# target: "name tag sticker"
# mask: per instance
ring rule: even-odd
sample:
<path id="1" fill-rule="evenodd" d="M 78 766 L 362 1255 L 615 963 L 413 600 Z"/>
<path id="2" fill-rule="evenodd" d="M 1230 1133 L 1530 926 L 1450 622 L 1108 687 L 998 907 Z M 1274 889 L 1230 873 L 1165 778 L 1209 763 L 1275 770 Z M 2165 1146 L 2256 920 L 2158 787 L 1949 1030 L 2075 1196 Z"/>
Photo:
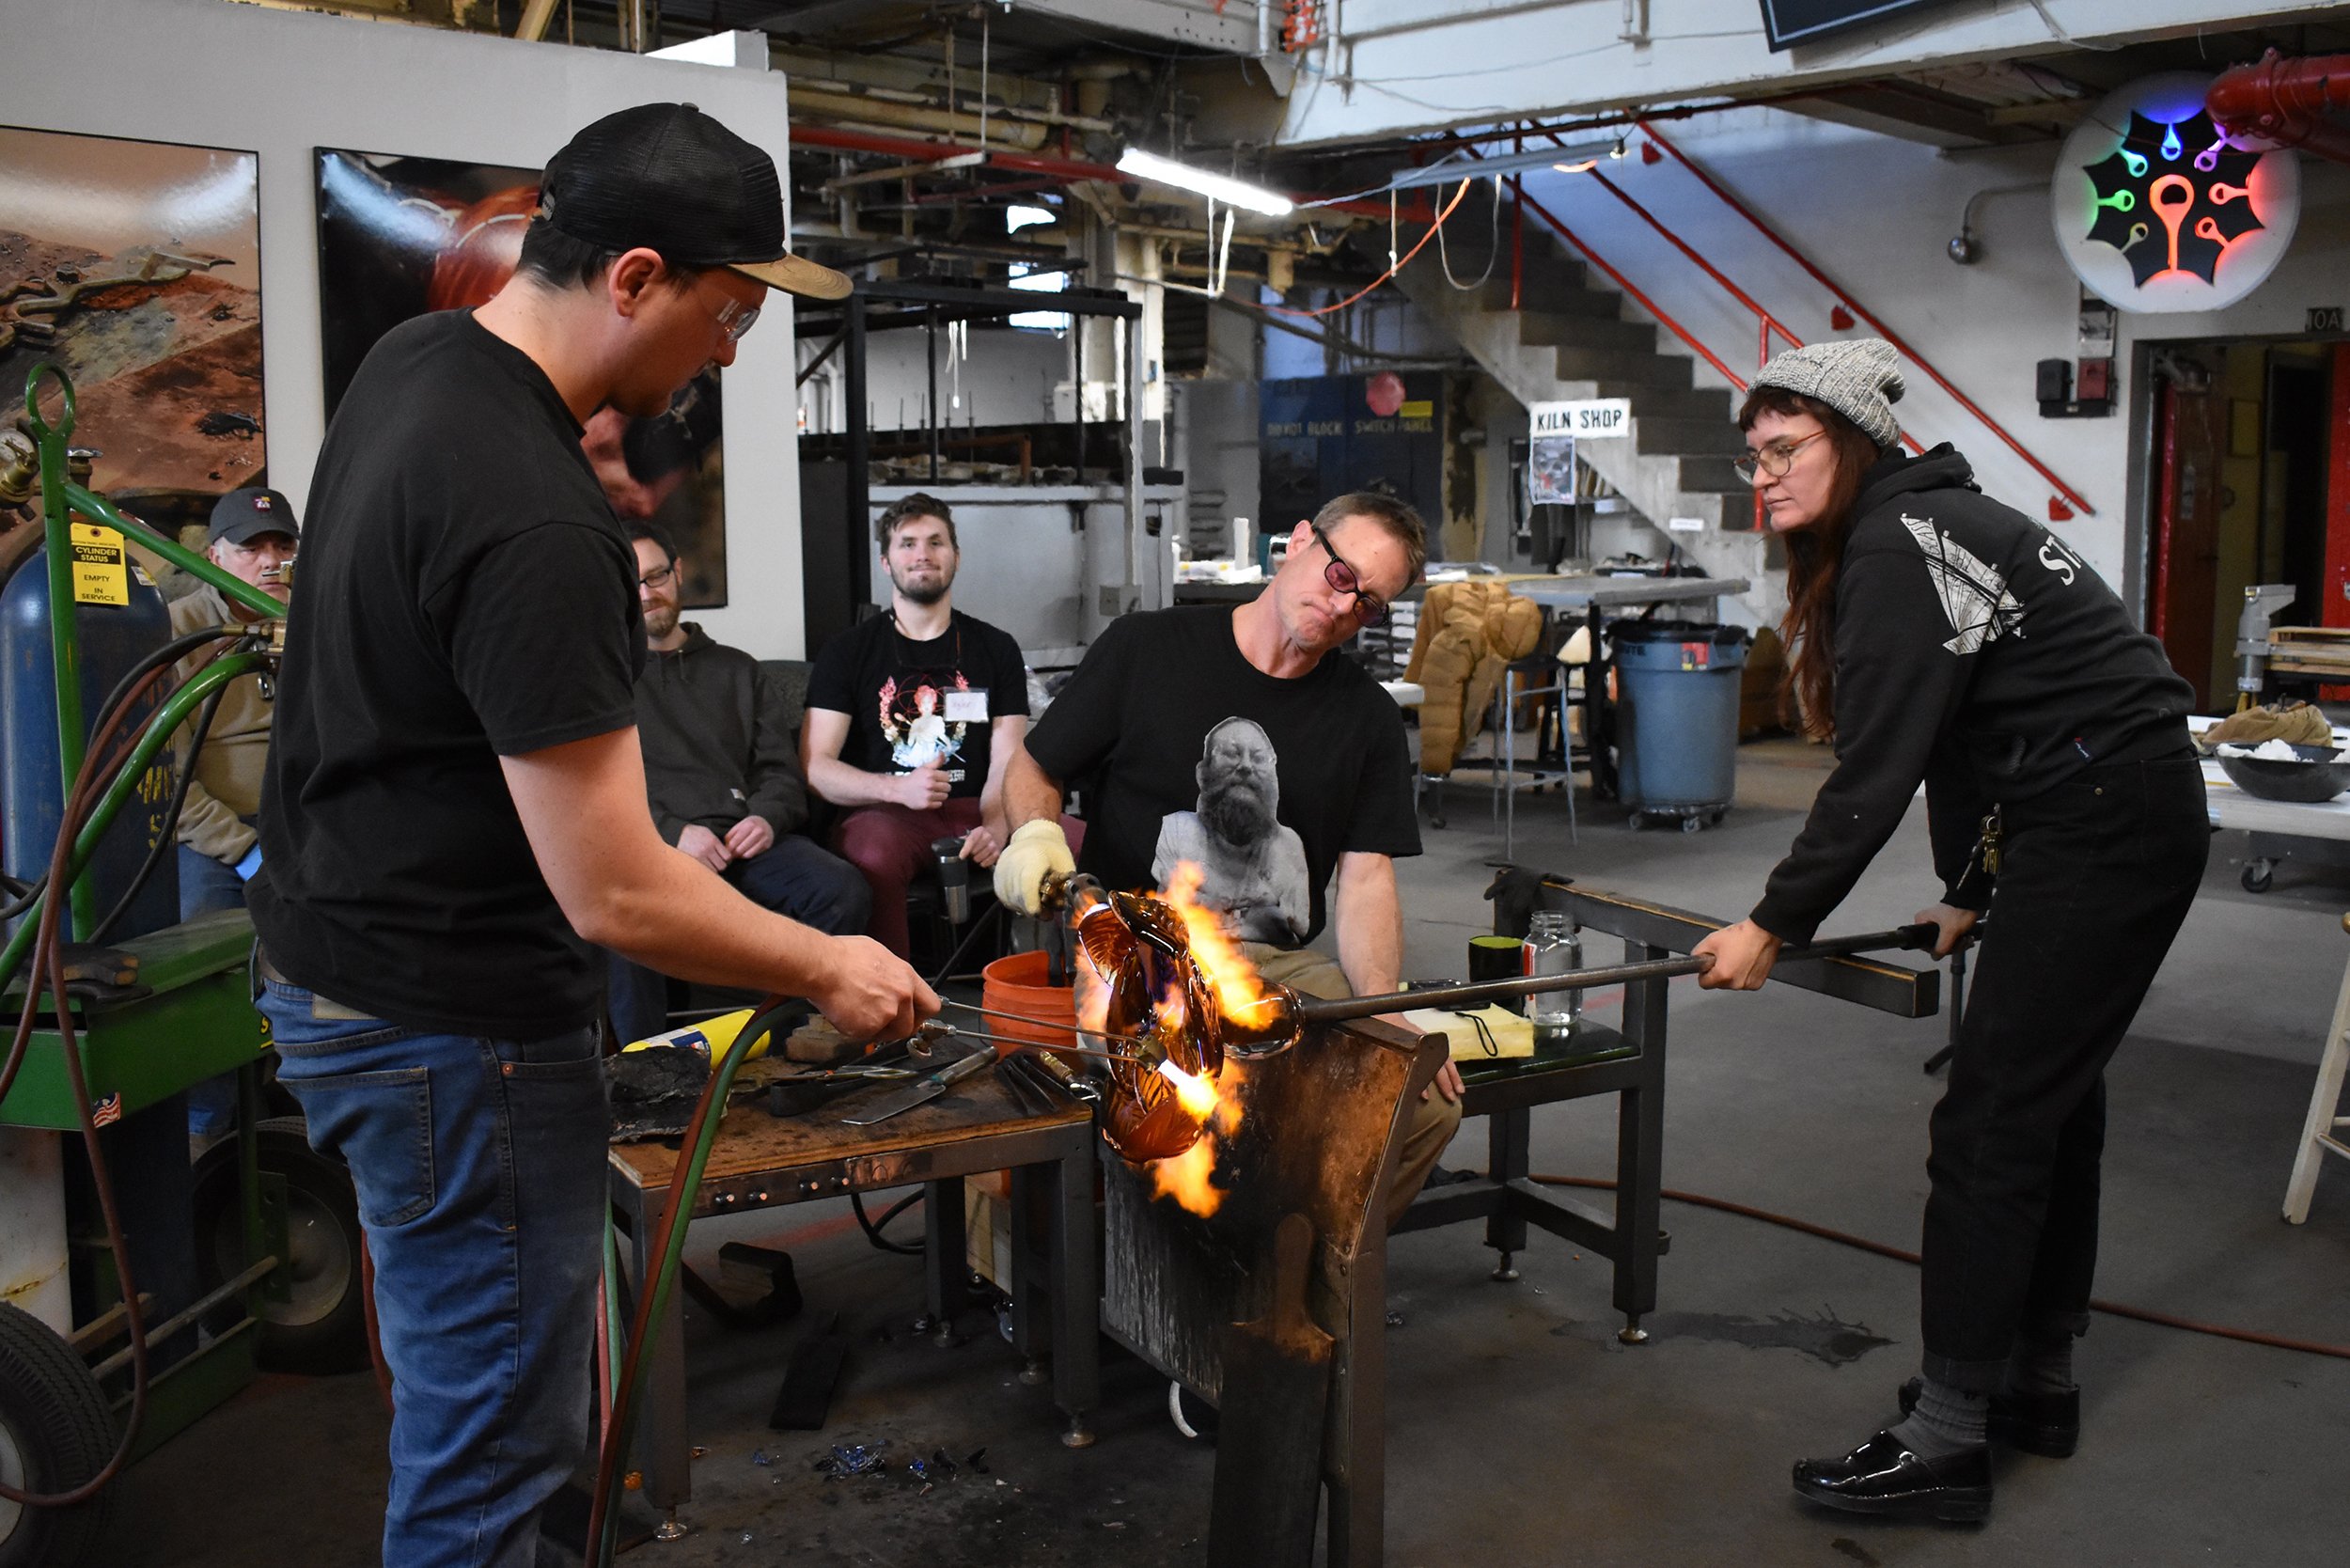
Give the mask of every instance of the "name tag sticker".
<path id="1" fill-rule="evenodd" d="M 129 577 L 123 536 L 110 528 L 76 522 L 69 525 L 74 601 L 80 604 L 118 605 L 129 604 Z"/>
<path id="2" fill-rule="evenodd" d="M 945 696 L 944 717 L 949 723 L 987 722 L 989 718 L 988 690 L 982 689 L 948 691 Z"/>

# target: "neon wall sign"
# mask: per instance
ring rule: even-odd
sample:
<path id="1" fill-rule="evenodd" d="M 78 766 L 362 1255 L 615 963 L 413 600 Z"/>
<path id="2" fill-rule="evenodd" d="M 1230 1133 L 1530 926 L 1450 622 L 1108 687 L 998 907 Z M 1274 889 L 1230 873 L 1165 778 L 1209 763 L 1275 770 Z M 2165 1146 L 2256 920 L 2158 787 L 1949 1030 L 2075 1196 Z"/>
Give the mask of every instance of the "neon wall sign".
<path id="1" fill-rule="evenodd" d="M 2211 78 L 2194 73 L 2167 73 L 2142 79 L 2109 95 L 2068 137 L 2054 176 L 2052 208 L 2059 243 L 2082 282 L 2121 309 L 2141 312 L 2212 311 L 2240 300 L 2268 276 L 2285 253 L 2299 214 L 2298 167 L 2293 152 L 2241 149 L 2222 135 L 2202 104 Z"/>

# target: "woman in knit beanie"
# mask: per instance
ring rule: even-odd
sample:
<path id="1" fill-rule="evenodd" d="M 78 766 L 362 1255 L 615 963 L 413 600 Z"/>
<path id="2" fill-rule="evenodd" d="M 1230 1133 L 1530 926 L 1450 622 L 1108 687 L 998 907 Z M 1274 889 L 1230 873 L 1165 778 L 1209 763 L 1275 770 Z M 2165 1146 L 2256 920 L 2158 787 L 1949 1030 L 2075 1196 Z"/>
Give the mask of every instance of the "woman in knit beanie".
<path id="1" fill-rule="evenodd" d="M 1989 1439 L 2049 1456 L 2071 1454 L 2080 1429 L 2072 1341 L 2085 1330 L 2095 1258 L 2106 1063 L 2122 1041 L 2192 902 L 2209 849 L 2200 769 L 2184 726 L 2193 692 L 2087 564 L 2045 527 L 1981 494 L 1967 462 L 1948 445 L 1906 457 L 1892 405 L 1904 391 L 1895 350 L 1878 338 L 1818 343 L 1781 353 L 1759 373 L 1738 415 L 1748 450 L 1739 463 L 1788 552 L 1788 692 L 1806 733 L 1836 741 L 1838 762 L 1751 916 L 1702 941 L 1708 988 L 1758 989 L 1783 945 L 1808 941 L 1898 827 L 1922 780 L 1940 898 L 1917 916 L 1939 927 L 1938 958 L 1981 931 L 1982 946 L 1945 1095 L 1933 1113 L 1921 1275 L 1922 1375 L 1899 1390 L 1903 1419 L 1839 1458 L 1797 1462 L 1796 1491 L 1829 1507 L 1918 1518 L 1981 1519 L 1990 1509 Z"/>

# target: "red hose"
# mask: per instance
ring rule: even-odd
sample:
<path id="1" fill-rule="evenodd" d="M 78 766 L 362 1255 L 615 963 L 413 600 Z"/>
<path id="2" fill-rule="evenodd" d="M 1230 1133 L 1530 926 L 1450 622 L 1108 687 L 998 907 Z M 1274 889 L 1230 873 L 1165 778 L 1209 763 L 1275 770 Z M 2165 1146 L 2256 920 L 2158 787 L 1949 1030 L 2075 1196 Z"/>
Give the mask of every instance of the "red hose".
<path id="1" fill-rule="evenodd" d="M 2305 1354 L 2350 1360 L 2350 1345 L 2308 1341 L 2227 1325 L 2207 1324 L 2154 1309 L 2093 1298 L 2089 1305 L 2095 1311 L 2164 1326 Z M 1758 1220 L 1915 1266 L 1921 1262 L 1919 1254 L 1794 1217 L 1706 1195 L 1662 1188 L 1661 1198 Z M 1527 1178 L 1539 1184 L 1615 1191 L 1619 1183 L 1609 1179 L 1538 1174 Z"/>

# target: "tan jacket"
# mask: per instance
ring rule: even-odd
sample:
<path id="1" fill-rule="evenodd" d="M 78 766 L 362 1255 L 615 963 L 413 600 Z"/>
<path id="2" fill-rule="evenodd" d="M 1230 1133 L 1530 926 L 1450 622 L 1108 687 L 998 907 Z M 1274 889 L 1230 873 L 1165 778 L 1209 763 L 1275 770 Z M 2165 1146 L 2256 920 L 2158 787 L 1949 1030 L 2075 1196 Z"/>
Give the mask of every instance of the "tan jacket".
<path id="1" fill-rule="evenodd" d="M 227 684 L 198 759 L 179 822 L 178 841 L 232 867 L 252 848 L 258 835 L 243 820 L 258 810 L 274 704 L 262 695 L 260 678 L 255 674 Z M 175 637 L 216 625 L 237 624 L 220 590 L 205 584 L 168 606 Z M 180 662 L 176 673 L 181 681 L 194 674 L 203 656 L 201 651 Z M 194 725 L 194 716 L 175 739 L 175 754 L 182 757 Z"/>
<path id="2" fill-rule="evenodd" d="M 1481 729 L 1508 663 L 1530 654 L 1541 640 L 1541 607 L 1512 593 L 1503 583 L 1471 579 L 1430 585 L 1418 617 L 1414 649 L 1404 679 L 1424 685 L 1427 695 L 1419 710 L 1422 773 L 1439 776 L 1449 774 L 1460 752 Z"/>

